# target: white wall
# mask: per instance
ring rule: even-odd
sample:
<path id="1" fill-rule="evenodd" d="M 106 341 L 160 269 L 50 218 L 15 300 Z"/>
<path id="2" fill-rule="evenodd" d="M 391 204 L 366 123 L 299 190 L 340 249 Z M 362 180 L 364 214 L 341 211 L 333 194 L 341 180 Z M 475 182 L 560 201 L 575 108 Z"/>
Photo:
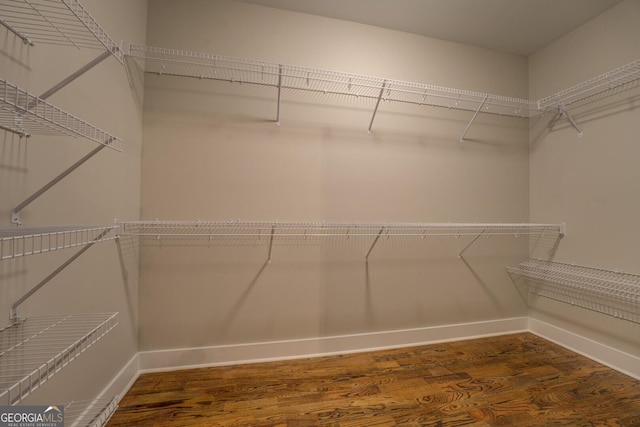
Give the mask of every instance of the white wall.
<path id="1" fill-rule="evenodd" d="M 214 220 L 398 222 L 520 222 L 528 219 L 528 123 L 520 119 L 480 116 L 468 134 L 469 142 L 457 143 L 473 113 L 426 107 L 420 110 L 382 103 L 370 136 L 366 133 L 374 108 L 373 102 L 357 103 L 331 98 L 283 95 L 280 128 L 273 123 L 276 109 L 275 91 L 223 83 L 147 75 L 145 83 L 142 218 L 166 220 Z M 265 266 L 268 248 L 265 239 L 197 247 L 177 246 L 162 241 L 141 247 L 141 351 L 344 335 L 510 318 L 526 315 L 526 305 L 503 268 L 527 256 L 527 241 L 509 236 L 480 240 L 466 252 L 467 264 L 456 257 L 470 239 L 439 238 L 422 240 L 392 239 L 378 243 L 367 266 L 362 261 L 372 241 L 320 240 L 276 241 L 271 265 Z M 196 51 L 378 76 L 527 98 L 527 58 L 367 26 L 229 1 L 153 1 L 149 2 L 147 45 Z"/>
<path id="2" fill-rule="evenodd" d="M 126 68 L 113 58 L 109 58 L 50 98 L 53 104 L 125 140 L 123 153 L 105 149 L 22 211 L 23 226 L 52 225 L 111 225 L 116 218 L 137 218 L 139 214 L 140 186 L 140 156 L 142 137 L 142 102 L 137 91 L 130 87 Z M 137 249 L 129 242 L 123 241 L 121 250 L 112 241 L 95 245 L 19 308 L 21 318 L 41 315 L 104 312 L 119 312 L 119 325 L 112 332 L 22 403 L 50 404 L 95 398 L 138 351 L 138 268 Z M 0 225 L 10 227 L 10 211 L 20 202 L 95 147 L 94 143 L 82 138 L 38 136 L 22 139 L 8 132 L 0 131 Z M 3 78 L 37 95 L 42 93 L 101 53 L 93 50 L 43 44 L 30 47 L 0 26 L 0 66 Z M 10 304 L 74 254 L 78 249 L 66 249 L 50 253 L 0 262 L 0 326 L 8 324 Z M 146 1 L 121 0 L 106 2 L 87 0 L 83 4 L 116 42 L 130 40 L 145 43 Z"/>
<path id="3" fill-rule="evenodd" d="M 614 96 L 604 97 L 571 111 L 575 120 L 582 128 L 584 134 L 581 139 L 565 119 L 549 129 L 553 113 L 532 122 L 530 133 L 530 221 L 567 222 L 567 234 L 555 253 L 555 260 L 594 267 L 640 274 L 640 222 L 640 170 L 637 164 L 640 153 L 638 126 L 640 119 L 640 91 L 637 83 L 617 91 Z M 640 0 L 627 0 L 532 56 L 529 61 L 530 98 L 539 99 L 636 60 L 640 57 L 640 25 Z M 533 299 L 532 317 L 636 356 L 640 355 L 640 328 L 635 324 L 544 299 Z"/>

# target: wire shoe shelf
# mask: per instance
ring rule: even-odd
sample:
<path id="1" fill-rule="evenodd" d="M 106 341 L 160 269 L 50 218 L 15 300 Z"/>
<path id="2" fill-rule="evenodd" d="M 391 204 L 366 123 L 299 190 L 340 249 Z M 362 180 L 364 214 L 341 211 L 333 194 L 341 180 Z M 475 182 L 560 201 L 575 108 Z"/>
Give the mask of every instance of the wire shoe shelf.
<path id="1" fill-rule="evenodd" d="M 527 283 L 529 293 L 553 299 L 640 324 L 640 275 L 619 272 L 569 264 L 533 259 L 529 259 L 522 262 L 516 267 L 507 267 L 507 271 L 512 274 L 524 277 Z"/>
<path id="2" fill-rule="evenodd" d="M 118 324 L 117 313 L 87 314 L 37 317 L 23 319 L 0 330 L 0 401 L 7 405 L 15 405 L 29 395 L 113 329 Z"/>
<path id="3" fill-rule="evenodd" d="M 119 62 L 123 63 L 123 52 L 85 8 L 76 0 L 5 0 L 0 3 L 0 23 L 29 45 L 33 46 L 39 43 L 46 44 L 72 46 L 78 48 L 105 49 L 110 52 Z"/>
<path id="4" fill-rule="evenodd" d="M 111 399 L 101 399 L 81 401 L 75 401 L 64 404 L 65 425 L 72 427 L 99 427 L 105 425 L 109 419 L 115 412 L 118 406 L 118 396 Z"/>

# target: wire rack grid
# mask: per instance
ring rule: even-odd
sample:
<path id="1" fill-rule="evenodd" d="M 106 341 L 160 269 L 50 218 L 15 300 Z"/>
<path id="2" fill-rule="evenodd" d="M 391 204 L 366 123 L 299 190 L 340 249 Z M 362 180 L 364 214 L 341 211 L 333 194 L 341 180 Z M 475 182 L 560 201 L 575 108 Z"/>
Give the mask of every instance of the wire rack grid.
<path id="1" fill-rule="evenodd" d="M 517 117 L 528 117 L 537 110 L 537 104 L 528 100 L 444 87 L 306 67 L 272 63 L 173 49 L 134 45 L 129 45 L 128 55 L 138 60 L 144 70 L 150 73 L 260 85 L 281 89 L 343 96 L 364 99 L 377 99 L 417 105 L 433 106 L 470 111 L 475 111 L 482 107 L 482 112 Z"/>
<path id="2" fill-rule="evenodd" d="M 118 324 L 117 313 L 101 313 L 27 318 L 0 330 L 0 401 L 7 405 L 15 405 L 38 388 L 99 340 Z"/>
<path id="3" fill-rule="evenodd" d="M 100 427 L 105 425 L 109 419 L 115 412 L 118 406 L 118 396 L 111 399 L 101 399 L 70 402 L 64 405 L 64 411 L 65 425 L 72 427 Z"/>
<path id="4" fill-rule="evenodd" d="M 3 79 L 0 79 L 0 122 L 4 129 L 25 136 L 41 134 L 48 135 L 68 135 L 76 137 L 80 136 L 108 147 L 117 151 L 121 151 L 121 139 L 102 130 L 79 118 L 74 116 Z"/>
<path id="5" fill-rule="evenodd" d="M 205 237 L 264 236 L 273 233 L 279 236 L 302 237 L 335 237 L 354 236 L 369 237 L 379 235 L 381 232 L 389 236 L 414 236 L 418 237 L 433 236 L 475 236 L 481 233 L 489 235 L 524 235 L 545 233 L 554 234 L 564 233 L 560 224 L 494 223 L 336 223 L 314 222 L 269 222 L 232 220 L 230 221 L 119 221 L 120 231 L 124 235 L 147 237 Z"/>
<path id="6" fill-rule="evenodd" d="M 0 227 L 0 260 L 8 259 L 48 252 L 68 248 L 77 247 L 93 243 L 109 240 L 116 238 L 117 233 L 112 231 L 117 230 L 116 226 L 41 226 L 37 227 Z"/>
<path id="7" fill-rule="evenodd" d="M 83 6 L 76 0 L 3 0 L 0 4 L 0 23 L 6 27 L 29 45 L 34 45 L 38 43 L 71 46 L 78 48 L 107 49 L 122 64 L 124 56 L 122 51 L 106 32 Z"/>
<path id="8" fill-rule="evenodd" d="M 632 274 L 569 264 L 533 259 L 529 259 L 524 261 L 516 267 L 507 267 L 507 272 L 526 278 L 530 293 L 554 299 L 638 323 L 640 323 L 640 276 Z"/>
<path id="9" fill-rule="evenodd" d="M 619 87 L 627 85 L 640 79 L 640 59 L 583 82 L 539 100 L 537 103 L 540 109 L 554 108 L 558 106 L 569 106 L 580 103 L 604 92 L 610 91 Z"/>

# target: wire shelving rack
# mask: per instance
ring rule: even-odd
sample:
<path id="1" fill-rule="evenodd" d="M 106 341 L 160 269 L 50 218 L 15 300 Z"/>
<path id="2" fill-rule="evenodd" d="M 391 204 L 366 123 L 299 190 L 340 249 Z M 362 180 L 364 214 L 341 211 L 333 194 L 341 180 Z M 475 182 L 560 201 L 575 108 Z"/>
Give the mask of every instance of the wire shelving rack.
<path id="1" fill-rule="evenodd" d="M 280 118 L 280 96 L 282 91 L 308 92 L 317 94 L 336 95 L 353 99 L 374 100 L 375 108 L 369 128 L 369 132 L 381 101 L 385 101 L 424 106 L 442 107 L 450 109 L 478 112 L 525 118 L 537 109 L 537 104 L 529 100 L 426 84 L 298 66 L 273 63 L 173 49 L 134 45 L 128 45 L 127 55 L 137 60 L 145 72 L 157 74 L 225 81 L 229 82 L 270 87 L 277 89 L 277 112 L 276 123 Z"/>
<path id="2" fill-rule="evenodd" d="M 62 249 L 77 247 L 113 239 L 117 237 L 116 226 L 40 226 L 36 227 L 0 227 L 0 260 L 15 258 L 54 251 Z"/>
<path id="3" fill-rule="evenodd" d="M 626 273 L 556 262 L 534 259 L 529 259 L 522 262 L 516 267 L 507 267 L 507 272 L 524 277 L 528 286 L 529 293 L 549 298 L 640 324 L 640 275 Z"/>
<path id="4" fill-rule="evenodd" d="M 273 232 L 282 237 L 375 237 L 382 231 L 385 236 L 412 236 L 416 237 L 431 236 L 475 236 L 481 233 L 488 235 L 524 235 L 546 233 L 564 234 L 563 224 L 496 223 L 361 223 L 285 222 L 249 221 L 231 220 L 229 221 L 118 221 L 122 235 L 159 238 L 166 237 L 176 238 L 219 237 L 253 237 L 268 236 Z"/>
<path id="5" fill-rule="evenodd" d="M 4 129 L 22 136 L 39 135 L 68 135 L 76 137 L 83 137 L 92 141 L 106 146 L 117 151 L 121 151 L 121 139 L 71 114 L 3 79 L 0 79 L 0 125 Z"/>
<path id="6" fill-rule="evenodd" d="M 423 106 L 433 106 L 474 112 L 472 119 L 460 138 L 461 142 L 479 113 L 485 113 L 525 118 L 540 114 L 550 109 L 555 109 L 563 113 L 581 135 L 581 130 L 568 113 L 567 108 L 589 101 L 599 95 L 605 95 L 620 87 L 636 82 L 640 79 L 640 59 L 538 100 L 531 100 L 426 84 L 298 66 L 281 64 L 181 50 L 131 44 L 126 49 L 126 55 L 136 59 L 144 71 L 153 74 L 215 80 L 275 88 L 277 92 L 277 104 L 276 123 L 280 122 L 280 102 L 282 90 L 337 95 L 349 98 L 374 100 L 375 107 L 369 128 L 371 130 L 380 103 L 386 101 Z"/>
<path id="7" fill-rule="evenodd" d="M 171 241 L 180 241 L 196 245 L 203 242 L 227 241 L 231 239 L 253 239 L 262 240 L 268 247 L 268 263 L 271 263 L 274 240 L 305 240 L 329 238 L 334 239 L 364 239 L 370 245 L 364 259 L 367 261 L 374 248 L 381 238 L 394 238 L 465 237 L 470 240 L 457 256 L 462 259 L 462 254 L 482 236 L 501 235 L 523 236 L 534 235 L 553 235 L 560 239 L 564 234 L 564 224 L 492 223 L 335 223 L 313 222 L 252 222 L 234 220 L 230 221 L 117 221 L 123 236 L 137 236 L 144 242 Z"/>
<path id="8" fill-rule="evenodd" d="M 118 396 L 111 399 L 101 399 L 81 401 L 75 401 L 64 404 L 65 425 L 72 427 L 100 427 L 106 424 L 109 419 L 115 412 L 118 406 Z"/>
<path id="9" fill-rule="evenodd" d="M 635 82 L 640 79 L 640 59 L 630 63 L 568 88 L 546 97 L 538 101 L 538 108 L 542 110 L 559 106 L 568 107 L 585 102 L 595 96 Z"/>
<path id="10" fill-rule="evenodd" d="M 86 314 L 36 317 L 23 319 L 0 330 L 0 402 L 6 405 L 15 405 L 29 395 L 113 329 L 118 323 L 117 313 Z"/>
<path id="11" fill-rule="evenodd" d="M 76 0 L 5 0 L 0 3 L 0 23 L 29 45 L 33 46 L 39 43 L 46 44 L 72 46 L 78 48 L 107 49 L 119 62 L 123 63 L 124 54 L 118 46 L 84 7 Z"/>

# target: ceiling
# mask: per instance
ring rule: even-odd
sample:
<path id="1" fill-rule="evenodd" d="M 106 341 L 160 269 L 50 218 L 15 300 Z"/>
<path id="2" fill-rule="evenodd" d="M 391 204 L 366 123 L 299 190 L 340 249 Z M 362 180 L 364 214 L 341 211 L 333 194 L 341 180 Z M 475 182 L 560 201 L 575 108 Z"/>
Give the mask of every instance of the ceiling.
<path id="1" fill-rule="evenodd" d="M 237 0 L 259 5 L 355 22 L 396 30 L 527 56 L 534 53 L 588 21 L 621 2 L 623 0 Z"/>

